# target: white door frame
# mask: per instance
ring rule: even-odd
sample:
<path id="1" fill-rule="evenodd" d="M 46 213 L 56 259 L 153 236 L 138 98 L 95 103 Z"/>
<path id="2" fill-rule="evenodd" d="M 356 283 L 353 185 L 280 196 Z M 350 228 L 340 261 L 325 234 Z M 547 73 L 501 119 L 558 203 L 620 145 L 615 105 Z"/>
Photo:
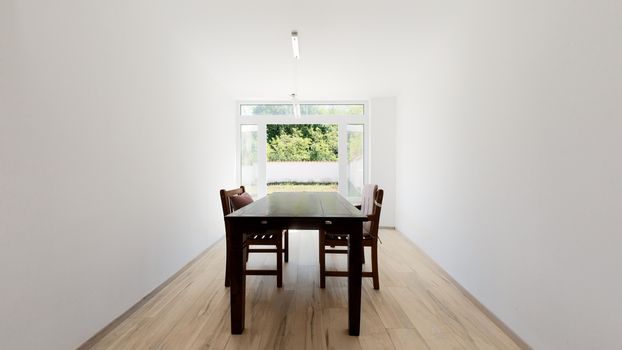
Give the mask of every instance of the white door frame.
<path id="1" fill-rule="evenodd" d="M 257 182 L 258 197 L 264 197 L 267 193 L 266 172 L 267 154 L 266 150 L 267 144 L 267 124 L 338 124 L 338 165 L 339 171 L 338 192 L 347 198 L 348 169 L 347 150 L 347 125 L 352 124 L 364 126 L 363 157 L 364 166 L 363 183 L 367 183 L 369 179 L 369 132 L 368 128 L 369 122 L 369 102 L 360 100 L 350 101 L 300 101 L 299 104 L 325 104 L 329 105 L 340 104 L 361 104 L 365 107 L 363 116 L 340 115 L 317 115 L 301 116 L 297 118 L 293 115 L 275 115 L 245 116 L 241 115 L 241 105 L 269 104 L 292 105 L 292 101 L 237 101 L 236 160 L 236 180 L 241 183 L 240 131 L 241 125 L 257 125 L 258 129 L 257 154 L 258 167 Z"/>

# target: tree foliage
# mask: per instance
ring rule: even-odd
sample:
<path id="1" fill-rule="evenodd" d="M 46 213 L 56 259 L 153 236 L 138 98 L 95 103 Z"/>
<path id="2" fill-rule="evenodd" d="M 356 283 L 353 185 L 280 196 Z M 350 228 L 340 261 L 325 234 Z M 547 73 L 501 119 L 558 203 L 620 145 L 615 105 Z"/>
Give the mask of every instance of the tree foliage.
<path id="1" fill-rule="evenodd" d="M 267 149 L 268 161 L 336 161 L 338 158 L 338 130 L 337 125 L 331 124 L 269 124 L 267 127 Z"/>

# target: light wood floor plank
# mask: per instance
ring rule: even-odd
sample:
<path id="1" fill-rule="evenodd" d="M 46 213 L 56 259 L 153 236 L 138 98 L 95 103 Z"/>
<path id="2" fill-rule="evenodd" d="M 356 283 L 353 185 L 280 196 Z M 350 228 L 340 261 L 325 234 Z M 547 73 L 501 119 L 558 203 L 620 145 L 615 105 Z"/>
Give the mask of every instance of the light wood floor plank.
<path id="1" fill-rule="evenodd" d="M 224 240 L 218 243 L 200 257 L 185 270 L 90 347 L 94 349 L 519 349 L 520 347 L 465 295 L 440 268 L 407 239 L 396 231 L 384 229 L 380 233 L 383 243 L 379 246 L 380 290 L 374 290 L 370 279 L 363 279 L 361 333 L 360 337 L 349 337 L 347 329 L 347 278 L 328 277 L 325 289 L 319 289 L 318 234 L 312 231 L 290 231 L 290 261 L 284 265 L 284 287 L 279 289 L 274 276 L 247 276 L 246 326 L 244 334 L 231 336 L 230 329 L 229 289 L 224 287 Z M 251 268 L 272 268 L 275 263 L 274 254 L 253 254 L 248 261 Z M 329 269 L 346 269 L 347 263 L 345 255 L 328 256 L 326 262 Z M 366 264 L 363 270 L 369 270 L 371 264 Z M 365 257 L 371 262 L 368 250 Z"/>
<path id="2" fill-rule="evenodd" d="M 431 349 L 416 329 L 388 329 L 389 334 L 392 342 L 397 350 L 408 350 L 412 349 L 425 350 Z"/>

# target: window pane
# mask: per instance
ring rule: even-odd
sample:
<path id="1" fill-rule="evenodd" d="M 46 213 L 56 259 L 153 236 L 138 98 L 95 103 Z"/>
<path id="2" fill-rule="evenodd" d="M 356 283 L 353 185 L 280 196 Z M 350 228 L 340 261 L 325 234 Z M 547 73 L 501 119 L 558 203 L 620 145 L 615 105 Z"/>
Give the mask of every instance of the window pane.
<path id="1" fill-rule="evenodd" d="M 334 124 L 267 124 L 267 153 L 266 176 L 268 193 L 279 192 L 291 192 L 306 191 L 321 192 L 338 190 L 339 169 L 338 160 L 338 125 Z"/>
<path id="2" fill-rule="evenodd" d="M 241 166 L 241 181 L 250 195 L 256 197 L 258 193 L 258 189 L 257 185 L 258 179 L 258 165 L 257 152 L 258 130 L 258 125 L 241 125 L 240 134 L 240 144 Z"/>
<path id="3" fill-rule="evenodd" d="M 293 115 L 293 105 L 289 104 L 247 104 L 240 106 L 241 110 L 240 109 L 241 116 L 259 116 L 282 115 Z"/>
<path id="4" fill-rule="evenodd" d="M 344 116 L 364 116 L 364 104 L 300 104 L 301 115 L 329 115 L 333 116 L 337 115 Z"/>
<path id="5" fill-rule="evenodd" d="M 364 125 L 360 124 L 351 124 L 347 126 L 348 167 L 348 176 L 347 197 L 352 198 L 360 198 L 364 182 L 364 164 L 363 160 L 364 150 Z"/>

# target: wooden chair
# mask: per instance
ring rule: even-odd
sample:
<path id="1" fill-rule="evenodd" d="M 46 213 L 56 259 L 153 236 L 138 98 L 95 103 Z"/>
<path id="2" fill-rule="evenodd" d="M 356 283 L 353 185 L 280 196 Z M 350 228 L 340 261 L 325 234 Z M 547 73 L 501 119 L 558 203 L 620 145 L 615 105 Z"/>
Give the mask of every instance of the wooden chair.
<path id="1" fill-rule="evenodd" d="M 378 260 L 378 250 L 377 252 L 379 223 L 384 191 L 376 185 L 366 185 L 363 190 L 363 200 L 361 206 L 357 206 L 364 214 L 368 215 L 369 221 L 363 223 L 363 257 L 364 257 L 364 247 L 371 247 L 372 259 L 372 272 L 362 272 L 363 277 L 372 277 L 374 289 L 379 289 Z M 348 247 L 348 235 L 342 233 L 334 232 L 320 231 L 319 240 L 320 283 L 320 288 L 325 288 L 325 279 L 327 276 L 344 277 L 348 276 L 347 271 L 326 271 L 325 264 L 325 258 L 326 254 L 347 254 L 347 249 L 327 249 L 327 247 Z"/>
<path id="2" fill-rule="evenodd" d="M 276 253 L 276 270 L 253 270 L 245 269 L 245 275 L 277 275 L 277 287 L 282 287 L 282 261 L 288 262 L 289 249 L 288 248 L 288 229 L 281 231 L 274 231 L 256 234 L 249 234 L 245 235 L 245 252 L 247 261 L 249 253 Z M 245 191 L 244 185 L 239 188 L 231 190 L 220 189 L 221 202 L 224 216 L 229 214 L 236 210 L 234 203 L 234 197 L 244 195 Z M 230 235 L 230 230 L 225 220 L 226 238 L 226 260 L 225 287 L 230 287 L 230 277 L 229 266 L 231 246 Z M 251 246 L 274 246 L 274 248 L 251 248 Z"/>

